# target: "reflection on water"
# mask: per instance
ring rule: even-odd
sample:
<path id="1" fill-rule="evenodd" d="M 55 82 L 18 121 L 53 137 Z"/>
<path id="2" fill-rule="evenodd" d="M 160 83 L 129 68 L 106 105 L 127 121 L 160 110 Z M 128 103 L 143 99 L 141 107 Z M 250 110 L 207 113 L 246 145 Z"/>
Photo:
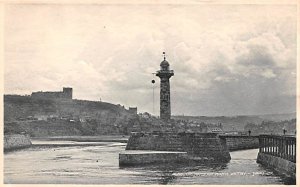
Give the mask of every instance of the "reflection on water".
<path id="1" fill-rule="evenodd" d="M 64 142 L 51 142 L 49 141 L 30 148 L 4 154 L 4 183 L 38 183 L 47 184 L 45 183 L 60 184 L 289 184 L 292 182 L 255 163 L 258 150 L 248 150 L 231 152 L 232 159 L 229 163 L 225 164 L 188 165 L 178 164 L 150 165 L 138 167 L 124 167 L 120 168 L 118 164 L 118 153 L 125 149 L 126 144 L 122 143 L 107 143 L 101 142 L 101 144 L 90 144 L 91 142 L 87 144 L 82 143 L 71 146 Z"/>

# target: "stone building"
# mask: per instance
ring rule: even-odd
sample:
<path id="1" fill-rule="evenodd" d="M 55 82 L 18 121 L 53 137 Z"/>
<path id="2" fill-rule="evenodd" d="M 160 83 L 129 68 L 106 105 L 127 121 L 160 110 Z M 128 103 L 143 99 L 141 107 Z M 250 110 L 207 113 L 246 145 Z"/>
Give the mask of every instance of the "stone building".
<path id="1" fill-rule="evenodd" d="M 137 107 L 129 107 L 129 112 L 132 114 L 137 114 Z"/>
<path id="2" fill-rule="evenodd" d="M 166 61 L 165 52 L 163 52 L 164 56 L 164 60 L 162 61 L 160 65 L 161 68 L 158 72 L 157 70 L 156 76 L 157 76 L 161 79 L 160 88 L 160 118 L 165 121 L 166 121 L 170 120 L 171 114 L 170 92 L 170 84 L 169 80 L 174 74 L 173 70 L 170 70 L 168 61 Z"/>
<path id="3" fill-rule="evenodd" d="M 34 98 L 52 99 L 72 99 L 72 92 L 73 92 L 72 88 L 66 87 L 64 87 L 62 93 L 61 91 L 57 92 L 47 92 L 49 91 L 45 92 L 41 91 L 37 92 L 32 92 L 31 97 Z"/>

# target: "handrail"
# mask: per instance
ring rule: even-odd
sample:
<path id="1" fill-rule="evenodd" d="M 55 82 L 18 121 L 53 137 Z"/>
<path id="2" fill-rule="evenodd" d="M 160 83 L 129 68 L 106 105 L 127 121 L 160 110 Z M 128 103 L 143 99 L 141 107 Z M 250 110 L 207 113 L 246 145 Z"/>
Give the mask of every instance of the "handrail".
<path id="1" fill-rule="evenodd" d="M 174 73 L 174 70 L 158 70 L 157 73 Z"/>
<path id="2" fill-rule="evenodd" d="M 296 161 L 296 137 L 294 136 L 290 136 L 286 135 L 282 136 L 278 135 L 260 135 L 259 138 L 259 152 L 262 153 L 266 154 L 271 155 L 285 159 L 295 163 Z"/>

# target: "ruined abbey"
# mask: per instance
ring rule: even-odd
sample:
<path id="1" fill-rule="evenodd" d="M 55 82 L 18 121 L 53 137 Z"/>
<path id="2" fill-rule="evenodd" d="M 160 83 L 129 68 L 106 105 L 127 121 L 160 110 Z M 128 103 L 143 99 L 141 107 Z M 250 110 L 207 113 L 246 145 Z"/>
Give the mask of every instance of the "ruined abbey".
<path id="1" fill-rule="evenodd" d="M 72 99 L 72 92 L 73 92 L 72 88 L 66 87 L 64 87 L 62 93 L 61 91 L 55 92 L 47 92 L 49 91 L 45 92 L 41 91 L 37 92 L 32 92 L 31 97 L 35 98 L 52 99 Z"/>

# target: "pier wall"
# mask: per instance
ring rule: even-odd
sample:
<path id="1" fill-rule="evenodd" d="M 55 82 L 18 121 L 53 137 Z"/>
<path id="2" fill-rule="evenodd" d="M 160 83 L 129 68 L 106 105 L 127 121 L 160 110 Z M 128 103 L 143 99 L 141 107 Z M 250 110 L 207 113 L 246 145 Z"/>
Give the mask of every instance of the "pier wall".
<path id="1" fill-rule="evenodd" d="M 296 163 L 294 163 L 288 160 L 275 156 L 263 153 L 259 153 L 257 159 L 257 163 L 259 163 L 272 169 L 286 176 L 296 179 Z"/>
<path id="2" fill-rule="evenodd" d="M 216 161 L 229 161 L 231 158 L 229 152 L 227 148 L 225 139 L 220 139 L 217 133 L 156 133 L 158 134 L 152 133 L 132 133 L 127 143 L 126 150 L 143 150 L 166 151 L 180 151 L 187 152 L 188 155 L 195 157 L 203 157 L 212 158 Z"/>
<path id="3" fill-rule="evenodd" d="M 221 140 L 222 139 L 225 139 L 227 146 L 230 151 L 238 150 L 249 149 L 259 148 L 259 140 L 258 136 L 251 136 L 233 135 L 220 135 Z"/>
<path id="4" fill-rule="evenodd" d="M 162 163 L 180 163 L 185 162 L 188 160 L 188 156 L 186 152 L 147 152 L 139 151 L 135 153 L 135 152 L 126 151 L 125 153 L 120 153 L 119 156 L 119 165 L 139 165 L 143 164 Z"/>
<path id="5" fill-rule="evenodd" d="M 276 171 L 281 174 L 296 180 L 296 136 L 286 135 L 260 135 L 259 138 L 259 153 L 257 159 L 257 163 L 259 163 Z"/>
<path id="6" fill-rule="evenodd" d="M 183 142 L 181 141 L 181 137 L 176 134 L 166 133 L 161 133 L 157 134 L 151 133 L 132 133 L 128 141 L 126 148 L 126 150 L 145 150 L 166 151 L 184 151 L 183 146 Z"/>
<path id="7" fill-rule="evenodd" d="M 28 135 L 18 134 L 14 134 L 10 135 L 4 135 L 4 151 L 7 151 L 22 148 L 28 147 L 32 145 L 32 144 Z"/>

